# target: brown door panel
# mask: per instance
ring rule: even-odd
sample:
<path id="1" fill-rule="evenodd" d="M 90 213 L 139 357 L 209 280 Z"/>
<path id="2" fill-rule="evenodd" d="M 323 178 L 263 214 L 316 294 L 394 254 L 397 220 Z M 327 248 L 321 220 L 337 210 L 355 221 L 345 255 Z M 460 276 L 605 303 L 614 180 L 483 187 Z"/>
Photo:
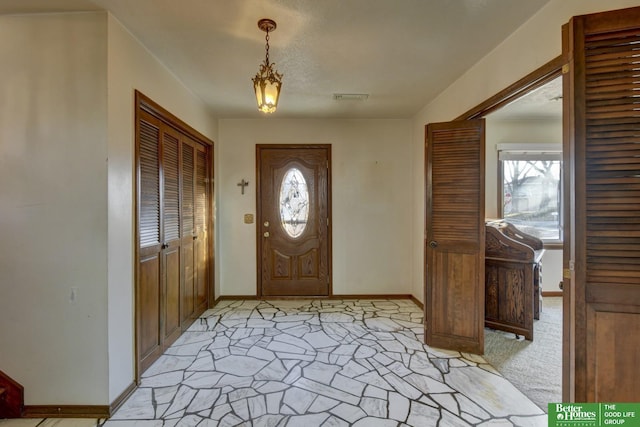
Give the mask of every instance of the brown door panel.
<path id="1" fill-rule="evenodd" d="M 564 323 L 565 344 L 564 377 L 568 383 L 563 389 L 563 400 L 582 402 L 637 402 L 640 395 L 640 374 L 637 366 L 640 355 L 640 219 L 640 147 L 638 136 L 637 94 L 640 90 L 638 58 L 638 46 L 640 42 L 640 7 L 574 17 L 564 29 L 563 52 L 570 66 L 564 76 L 564 99 L 564 192 L 569 195 L 565 209 L 564 280 L 567 297 L 566 312 L 576 313 Z"/>
<path id="2" fill-rule="evenodd" d="M 257 150 L 259 185 L 258 190 L 258 213 L 257 224 L 258 236 L 258 294 L 268 296 L 328 296 L 330 292 L 330 236 L 329 163 L 330 151 L 328 146 L 278 146 L 258 145 Z M 301 217 L 295 216 L 298 211 L 304 212 L 306 205 L 309 215 Z M 281 211 L 289 212 L 290 217 L 281 219 Z M 281 187 L 287 190 L 281 197 Z M 284 183 L 286 177 L 291 185 Z"/>
<path id="3" fill-rule="evenodd" d="M 428 124 L 426 131 L 426 212 L 425 279 L 426 343 L 431 346 L 482 354 L 484 350 L 484 146 L 484 120 Z"/>

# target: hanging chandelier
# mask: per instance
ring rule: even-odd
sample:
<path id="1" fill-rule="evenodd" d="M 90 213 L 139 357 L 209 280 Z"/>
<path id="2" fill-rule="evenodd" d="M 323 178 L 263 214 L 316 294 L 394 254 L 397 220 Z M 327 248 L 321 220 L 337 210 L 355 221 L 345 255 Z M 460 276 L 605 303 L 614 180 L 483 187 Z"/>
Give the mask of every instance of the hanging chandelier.
<path id="1" fill-rule="evenodd" d="M 252 80 L 253 81 L 256 98 L 259 110 L 265 113 L 272 113 L 276 110 L 282 84 L 282 79 L 283 75 L 274 70 L 274 64 L 269 62 L 269 32 L 276 30 L 276 22 L 270 19 L 262 19 L 258 21 L 258 26 L 261 30 L 266 32 L 266 54 L 264 63 L 261 64 L 258 72 Z"/>

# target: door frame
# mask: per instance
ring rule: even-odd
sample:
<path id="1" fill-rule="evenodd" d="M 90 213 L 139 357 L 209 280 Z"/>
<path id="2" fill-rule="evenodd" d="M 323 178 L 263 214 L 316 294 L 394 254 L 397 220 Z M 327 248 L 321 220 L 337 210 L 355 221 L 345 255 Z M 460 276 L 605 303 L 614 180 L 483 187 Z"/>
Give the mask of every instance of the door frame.
<path id="1" fill-rule="evenodd" d="M 327 213 L 328 217 L 327 224 L 327 236 L 328 284 L 328 296 L 323 298 L 329 298 L 333 296 L 333 287 L 332 266 L 333 264 L 332 255 L 332 181 L 331 144 L 256 144 L 256 222 L 256 295 L 258 299 L 263 297 L 261 286 L 262 256 L 262 242 L 261 227 L 259 226 L 262 222 L 261 189 L 261 150 L 266 149 L 322 149 L 327 151 Z M 306 296 L 304 297 L 279 297 L 277 298 L 304 299 L 315 298 Z"/>

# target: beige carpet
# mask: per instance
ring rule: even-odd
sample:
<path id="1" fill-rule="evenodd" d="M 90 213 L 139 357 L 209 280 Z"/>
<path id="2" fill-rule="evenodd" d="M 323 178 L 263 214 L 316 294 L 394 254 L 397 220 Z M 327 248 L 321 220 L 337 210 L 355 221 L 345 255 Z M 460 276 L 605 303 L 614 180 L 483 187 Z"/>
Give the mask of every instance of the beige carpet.
<path id="1" fill-rule="evenodd" d="M 542 409 L 546 412 L 548 403 L 561 401 L 562 351 L 562 297 L 545 297 L 543 303 L 543 309 L 539 320 L 534 320 L 534 341 L 527 341 L 522 338 L 516 339 L 514 334 L 485 328 L 485 359 L 513 384 Z"/>

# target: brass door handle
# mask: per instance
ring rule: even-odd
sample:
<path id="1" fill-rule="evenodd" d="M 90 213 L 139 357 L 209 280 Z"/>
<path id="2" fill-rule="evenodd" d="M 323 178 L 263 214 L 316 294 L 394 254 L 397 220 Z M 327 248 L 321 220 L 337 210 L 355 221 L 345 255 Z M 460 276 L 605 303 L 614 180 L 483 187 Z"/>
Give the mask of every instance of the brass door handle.
<path id="1" fill-rule="evenodd" d="M 270 234 L 267 230 L 267 232 L 264 232 L 263 235 L 265 238 L 270 236 Z"/>
<path id="2" fill-rule="evenodd" d="M 432 248 L 436 248 L 438 245 L 439 244 L 435 241 L 431 241 L 429 244 L 430 247 Z"/>

